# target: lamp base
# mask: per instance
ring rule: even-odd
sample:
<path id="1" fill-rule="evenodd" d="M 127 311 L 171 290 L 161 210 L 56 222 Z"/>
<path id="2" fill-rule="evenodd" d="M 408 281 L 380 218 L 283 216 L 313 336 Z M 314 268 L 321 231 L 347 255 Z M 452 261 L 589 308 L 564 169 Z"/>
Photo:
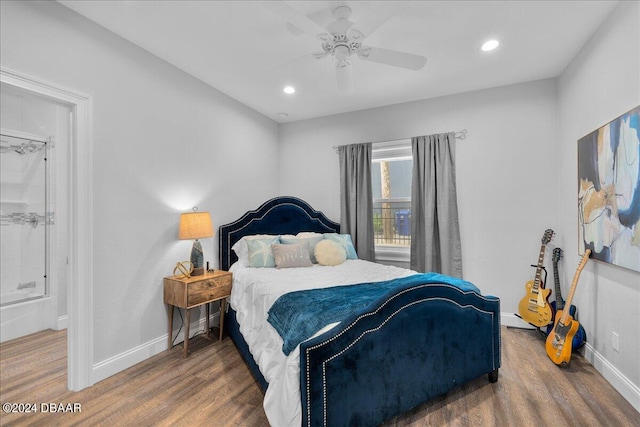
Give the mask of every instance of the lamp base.
<path id="1" fill-rule="evenodd" d="M 203 252 L 202 247 L 200 242 L 196 239 L 192 247 L 191 255 L 190 259 L 194 267 L 193 272 L 190 274 L 193 276 L 200 276 L 204 275 L 203 256 Z"/>

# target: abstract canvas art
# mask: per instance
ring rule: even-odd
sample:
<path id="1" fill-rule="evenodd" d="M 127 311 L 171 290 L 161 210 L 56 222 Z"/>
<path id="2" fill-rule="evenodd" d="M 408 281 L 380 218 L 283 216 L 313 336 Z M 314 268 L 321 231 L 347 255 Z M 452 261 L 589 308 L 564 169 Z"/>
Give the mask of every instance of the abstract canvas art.
<path id="1" fill-rule="evenodd" d="M 578 181 L 579 227 L 579 249 L 582 254 L 588 247 L 592 252 L 592 258 L 640 272 L 640 105 L 591 133 L 578 140 Z"/>

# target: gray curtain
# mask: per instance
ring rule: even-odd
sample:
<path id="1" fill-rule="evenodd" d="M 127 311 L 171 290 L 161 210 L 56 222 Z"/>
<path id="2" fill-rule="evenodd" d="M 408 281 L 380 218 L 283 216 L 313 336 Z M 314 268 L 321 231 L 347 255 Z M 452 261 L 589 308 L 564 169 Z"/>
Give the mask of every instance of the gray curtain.
<path id="1" fill-rule="evenodd" d="M 411 224 L 411 268 L 420 272 L 432 271 L 456 277 L 462 277 L 461 243 L 458 216 L 455 173 L 455 133 L 412 137 L 413 173 L 412 177 Z"/>
<path id="2" fill-rule="evenodd" d="M 371 143 L 338 146 L 340 166 L 340 195 L 341 217 L 341 233 L 350 234 L 359 259 L 375 261 L 374 235 L 372 205 L 371 168 L 372 148 Z"/>

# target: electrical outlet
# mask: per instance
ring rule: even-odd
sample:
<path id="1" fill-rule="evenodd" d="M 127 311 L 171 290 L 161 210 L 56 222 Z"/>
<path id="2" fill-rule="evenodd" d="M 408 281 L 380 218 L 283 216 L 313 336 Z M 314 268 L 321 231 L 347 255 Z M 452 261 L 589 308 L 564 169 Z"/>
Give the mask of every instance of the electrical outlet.
<path id="1" fill-rule="evenodd" d="M 612 335 L 612 345 L 613 349 L 617 352 L 619 352 L 619 335 L 615 332 L 613 332 Z"/>

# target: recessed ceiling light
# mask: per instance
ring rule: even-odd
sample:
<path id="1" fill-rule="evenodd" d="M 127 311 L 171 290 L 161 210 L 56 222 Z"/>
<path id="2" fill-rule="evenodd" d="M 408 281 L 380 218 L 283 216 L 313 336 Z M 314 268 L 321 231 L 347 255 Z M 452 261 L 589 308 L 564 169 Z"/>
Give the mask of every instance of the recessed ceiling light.
<path id="1" fill-rule="evenodd" d="M 489 40 L 484 43 L 481 48 L 484 51 L 489 51 L 493 50 L 498 47 L 499 43 L 497 40 Z"/>
<path id="2" fill-rule="evenodd" d="M 282 90 L 287 94 L 291 94 L 295 93 L 295 88 L 291 86 L 287 86 Z"/>
<path id="3" fill-rule="evenodd" d="M 283 112 L 281 112 L 276 115 L 280 118 L 287 118 L 288 116 L 288 114 Z"/>

